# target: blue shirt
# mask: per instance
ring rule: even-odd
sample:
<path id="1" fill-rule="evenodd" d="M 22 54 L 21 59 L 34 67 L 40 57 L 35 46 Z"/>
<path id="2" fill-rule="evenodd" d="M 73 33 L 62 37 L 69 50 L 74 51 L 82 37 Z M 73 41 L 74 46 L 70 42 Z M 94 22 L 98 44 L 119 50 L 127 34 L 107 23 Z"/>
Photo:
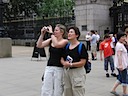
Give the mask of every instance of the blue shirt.
<path id="1" fill-rule="evenodd" d="M 91 37 L 91 42 L 90 40 L 91 44 L 92 45 L 96 45 L 97 43 L 97 37 L 94 33 Z"/>

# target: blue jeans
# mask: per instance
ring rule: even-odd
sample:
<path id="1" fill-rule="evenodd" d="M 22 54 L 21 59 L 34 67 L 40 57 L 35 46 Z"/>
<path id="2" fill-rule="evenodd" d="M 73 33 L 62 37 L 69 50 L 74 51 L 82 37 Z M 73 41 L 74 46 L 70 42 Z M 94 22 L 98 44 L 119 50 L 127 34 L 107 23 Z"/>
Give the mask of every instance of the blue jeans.
<path id="1" fill-rule="evenodd" d="M 117 80 L 124 86 L 126 86 L 128 83 L 128 78 L 127 69 L 125 69 L 122 71 L 121 71 L 118 69 L 117 68 L 119 75 L 118 73 Z"/>
<path id="2" fill-rule="evenodd" d="M 114 65 L 114 61 L 112 56 L 110 56 L 105 58 L 104 59 L 104 70 L 108 71 L 108 63 L 110 63 L 110 67 L 113 73 L 114 69 L 115 71 Z"/>

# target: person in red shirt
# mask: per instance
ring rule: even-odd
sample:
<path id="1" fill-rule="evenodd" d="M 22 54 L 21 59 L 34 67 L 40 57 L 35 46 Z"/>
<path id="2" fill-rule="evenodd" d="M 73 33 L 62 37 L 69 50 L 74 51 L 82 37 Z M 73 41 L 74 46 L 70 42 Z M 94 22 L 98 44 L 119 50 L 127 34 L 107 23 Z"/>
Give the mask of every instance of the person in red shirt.
<path id="1" fill-rule="evenodd" d="M 104 40 L 100 43 L 100 48 L 99 46 L 100 52 L 100 59 L 103 60 L 102 55 L 104 52 L 104 69 L 106 72 L 106 77 L 109 77 L 108 68 L 109 70 L 108 65 L 108 63 L 110 63 L 111 73 L 112 76 L 116 77 L 116 74 L 114 72 L 115 68 L 114 67 L 114 61 L 112 55 L 113 55 L 113 51 L 111 47 L 111 43 L 112 39 L 110 38 L 109 34 L 107 34 L 104 36 Z"/>

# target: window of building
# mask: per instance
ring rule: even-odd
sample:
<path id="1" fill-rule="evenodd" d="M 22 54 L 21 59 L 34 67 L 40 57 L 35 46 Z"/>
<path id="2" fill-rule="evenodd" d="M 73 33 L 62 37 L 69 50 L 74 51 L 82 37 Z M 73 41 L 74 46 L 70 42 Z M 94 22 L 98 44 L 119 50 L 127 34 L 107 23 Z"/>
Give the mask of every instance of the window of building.
<path id="1" fill-rule="evenodd" d="M 82 31 L 87 31 L 87 25 L 82 25 Z"/>

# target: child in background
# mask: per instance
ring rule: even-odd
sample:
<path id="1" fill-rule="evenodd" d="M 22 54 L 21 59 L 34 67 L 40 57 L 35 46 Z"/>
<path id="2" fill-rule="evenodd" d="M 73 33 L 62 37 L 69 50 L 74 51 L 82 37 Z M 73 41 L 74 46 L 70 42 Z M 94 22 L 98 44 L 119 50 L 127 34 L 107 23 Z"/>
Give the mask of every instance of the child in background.
<path id="1" fill-rule="evenodd" d="M 104 69 L 106 72 L 106 77 L 109 77 L 108 68 L 108 63 L 110 63 L 111 73 L 112 76 L 116 77 L 116 74 L 114 72 L 115 68 L 114 67 L 114 61 L 112 55 L 113 55 L 113 51 L 111 47 L 111 44 L 112 40 L 109 35 L 110 34 L 106 34 L 104 37 L 104 42 L 103 40 L 100 44 L 100 49 L 99 47 L 100 51 L 100 59 L 103 60 L 102 55 L 103 52 L 104 54 Z"/>

